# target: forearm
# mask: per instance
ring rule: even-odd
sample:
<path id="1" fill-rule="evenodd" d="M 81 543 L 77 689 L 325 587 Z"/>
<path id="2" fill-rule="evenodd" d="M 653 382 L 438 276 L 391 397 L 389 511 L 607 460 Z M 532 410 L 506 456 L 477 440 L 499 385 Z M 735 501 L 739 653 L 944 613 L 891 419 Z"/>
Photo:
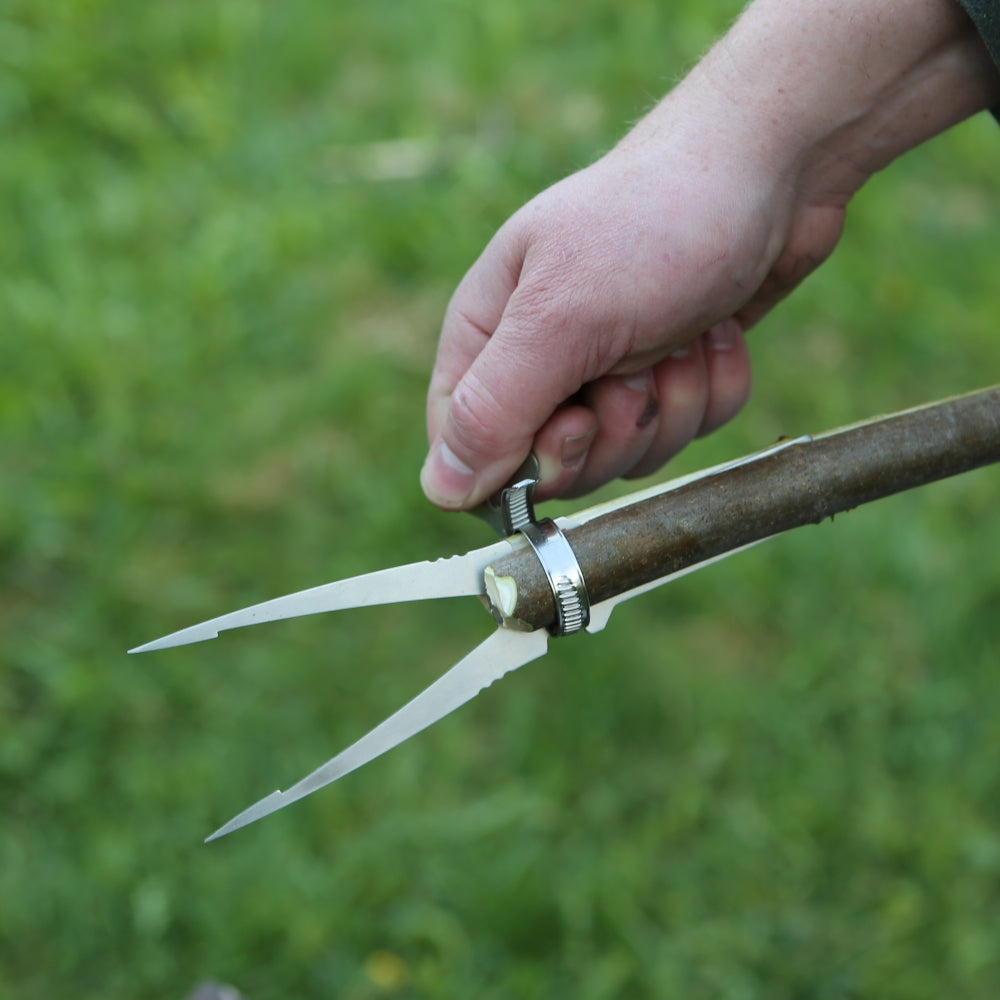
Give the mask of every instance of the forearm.
<path id="1" fill-rule="evenodd" d="M 957 0 L 843 0 L 834 4 L 812 0 L 756 0 L 679 87 L 699 90 L 703 101 L 711 96 L 741 118 L 759 155 L 771 157 L 768 167 L 794 178 L 805 198 L 845 203 L 869 176 L 906 151 L 974 113 L 1000 102 L 1000 76 L 981 39 Z M 650 115 L 653 129 L 659 108 Z"/>

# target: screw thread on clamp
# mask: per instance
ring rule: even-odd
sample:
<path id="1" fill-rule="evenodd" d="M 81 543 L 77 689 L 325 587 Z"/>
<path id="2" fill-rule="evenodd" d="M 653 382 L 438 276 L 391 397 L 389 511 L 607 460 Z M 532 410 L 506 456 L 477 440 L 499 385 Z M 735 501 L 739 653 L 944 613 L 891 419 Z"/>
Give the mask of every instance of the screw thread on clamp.
<path id="1" fill-rule="evenodd" d="M 520 485 L 504 490 L 502 497 L 502 504 L 505 527 L 510 527 L 510 534 L 519 531 L 523 525 L 534 521 L 532 498 L 534 483 L 528 485 L 518 484 Z"/>
<path id="2" fill-rule="evenodd" d="M 584 628 L 589 623 L 589 603 L 586 592 L 585 587 L 578 588 L 574 581 L 568 577 L 562 576 L 555 579 L 555 589 L 557 600 L 557 608 L 561 611 L 562 622 L 560 629 L 560 634 L 571 634 Z"/>

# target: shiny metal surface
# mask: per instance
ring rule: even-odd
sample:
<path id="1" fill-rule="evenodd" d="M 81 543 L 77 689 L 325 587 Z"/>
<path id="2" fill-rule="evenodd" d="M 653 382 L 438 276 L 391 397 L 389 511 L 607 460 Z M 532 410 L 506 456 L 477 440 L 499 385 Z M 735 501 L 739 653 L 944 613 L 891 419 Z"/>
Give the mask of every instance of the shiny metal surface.
<path id="1" fill-rule="evenodd" d="M 339 754 L 285 791 L 275 791 L 239 814 L 208 837 L 208 841 L 219 838 L 282 808 L 333 782 L 403 742 L 463 705 L 506 674 L 546 654 L 548 634 L 543 630 L 527 633 L 498 629 L 448 671 L 395 713 Z"/>
<path id="2" fill-rule="evenodd" d="M 222 631 L 289 618 L 360 607 L 439 598 L 484 594 L 483 574 L 486 566 L 499 557 L 510 554 L 514 547 L 505 540 L 461 555 L 393 567 L 304 590 L 247 607 L 180 630 L 129 650 L 133 653 L 145 652 L 213 639 Z"/>

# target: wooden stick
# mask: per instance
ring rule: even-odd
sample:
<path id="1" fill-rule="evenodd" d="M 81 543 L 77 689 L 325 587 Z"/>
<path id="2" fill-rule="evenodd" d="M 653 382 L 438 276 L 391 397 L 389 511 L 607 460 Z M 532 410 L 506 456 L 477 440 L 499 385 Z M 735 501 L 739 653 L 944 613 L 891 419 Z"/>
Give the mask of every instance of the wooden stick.
<path id="1" fill-rule="evenodd" d="M 698 480 L 676 490 L 645 499 L 564 531 L 583 573 L 592 604 L 739 547 L 806 524 L 815 523 L 861 504 L 1000 461 L 1000 385 L 840 429 L 740 466 Z M 525 548 L 497 561 L 492 568 L 494 576 L 513 578 L 517 600 L 507 602 L 506 614 L 493 604 L 492 613 L 517 628 L 551 627 L 556 617 L 550 585 L 533 550 Z"/>

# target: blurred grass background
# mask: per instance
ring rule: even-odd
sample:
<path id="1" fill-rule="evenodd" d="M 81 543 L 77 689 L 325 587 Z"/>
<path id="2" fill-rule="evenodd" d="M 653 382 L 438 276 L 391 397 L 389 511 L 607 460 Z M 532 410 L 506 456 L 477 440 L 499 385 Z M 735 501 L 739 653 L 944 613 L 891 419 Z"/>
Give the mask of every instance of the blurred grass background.
<path id="1" fill-rule="evenodd" d="M 1000 995 L 1000 743 L 997 470 L 983 470 L 804 529 L 629 606 L 602 636 L 566 644 L 419 738 L 327 791 L 209 848 L 200 839 L 238 810 L 324 761 L 440 673 L 491 626 L 475 606 L 401 607 L 282 624 L 136 660 L 125 648 L 222 611 L 337 577 L 486 543 L 481 523 L 431 510 L 416 484 L 424 447 L 423 391 L 448 294 L 496 227 L 533 193 L 600 154 L 675 80 L 737 12 L 736 1 L 452 0 L 413 3 L 228 0 L 135 5 L 116 0 L 8 1 L 0 15 L 0 459 L 0 996 L 181 997 L 204 978 L 231 981 L 249 997 L 902 998 Z M 997 124 L 983 115 L 890 168 L 858 196 L 838 255 L 753 336 L 757 393 L 741 418 L 673 463 L 678 473 L 761 447 L 780 435 L 814 431 L 993 383 L 999 370 Z"/>

